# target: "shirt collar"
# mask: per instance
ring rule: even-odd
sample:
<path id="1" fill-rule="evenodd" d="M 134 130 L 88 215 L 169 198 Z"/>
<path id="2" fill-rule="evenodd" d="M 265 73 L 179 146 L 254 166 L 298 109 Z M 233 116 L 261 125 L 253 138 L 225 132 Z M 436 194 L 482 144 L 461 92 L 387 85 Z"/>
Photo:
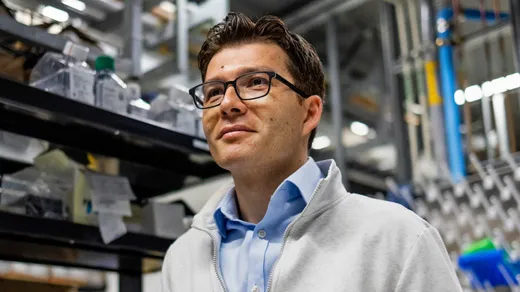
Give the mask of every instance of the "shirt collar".
<path id="1" fill-rule="evenodd" d="M 284 181 L 281 185 L 284 185 L 285 181 L 290 182 L 296 186 L 304 200 L 306 204 L 308 204 L 317 185 L 320 179 L 323 178 L 321 171 L 312 157 L 309 157 L 306 163 Z"/>
<path id="2" fill-rule="evenodd" d="M 214 219 L 220 234 L 222 238 L 226 238 L 227 232 L 226 224 L 229 219 L 234 220 L 238 219 L 238 212 L 234 197 L 235 190 L 233 186 L 224 197 L 220 203 L 214 214 Z"/>
<path id="3" fill-rule="evenodd" d="M 277 194 L 282 188 L 287 188 L 286 184 L 291 183 L 297 188 L 299 192 L 288 192 L 292 195 L 286 200 L 293 200 L 297 195 L 301 195 L 307 205 L 308 204 L 319 181 L 323 176 L 322 172 L 312 157 L 309 157 L 306 163 L 281 183 L 273 195 Z M 233 186 L 224 197 L 214 213 L 215 222 L 222 238 L 226 238 L 227 234 L 227 224 L 228 220 L 241 221 L 238 217 L 238 213 L 235 195 L 235 189 Z"/>

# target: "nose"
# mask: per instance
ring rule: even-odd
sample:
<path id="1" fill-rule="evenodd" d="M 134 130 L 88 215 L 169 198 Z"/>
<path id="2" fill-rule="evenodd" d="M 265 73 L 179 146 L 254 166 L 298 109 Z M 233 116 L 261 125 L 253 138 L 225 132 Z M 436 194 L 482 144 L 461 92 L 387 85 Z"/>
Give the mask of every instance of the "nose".
<path id="1" fill-rule="evenodd" d="M 243 101 L 239 98 L 234 87 L 230 85 L 226 90 L 222 102 L 220 106 L 220 111 L 223 116 L 233 117 L 245 114 L 247 112 L 247 108 Z"/>

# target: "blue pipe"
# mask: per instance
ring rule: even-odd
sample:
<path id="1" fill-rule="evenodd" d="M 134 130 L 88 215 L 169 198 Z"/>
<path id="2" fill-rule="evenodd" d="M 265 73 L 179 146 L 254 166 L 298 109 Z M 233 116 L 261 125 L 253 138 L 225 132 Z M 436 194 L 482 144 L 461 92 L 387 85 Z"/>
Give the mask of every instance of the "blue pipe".
<path id="1" fill-rule="evenodd" d="M 463 9 L 461 12 L 465 19 L 470 20 L 477 21 L 481 21 L 481 14 L 480 10 L 474 9 Z M 442 18 L 447 19 L 445 20 L 451 21 L 454 15 L 454 12 L 452 8 L 444 8 L 438 12 L 437 19 Z M 485 12 L 487 22 L 488 21 L 492 25 L 496 20 L 495 16 L 495 12 L 491 11 Z M 500 13 L 500 21 L 507 21 L 510 19 L 510 15 L 507 13 Z"/>
<path id="2" fill-rule="evenodd" d="M 466 172 L 462 141 L 462 137 L 459 129 L 460 127 L 460 119 L 459 108 L 454 99 L 454 96 L 457 89 L 455 68 L 453 60 L 453 47 L 450 45 L 444 45 L 439 48 L 439 59 L 442 66 L 440 66 L 440 72 L 442 87 L 442 92 L 444 96 L 443 100 L 443 104 L 448 151 L 448 158 L 451 174 L 454 180 L 458 182 L 465 176 Z"/>
<path id="3" fill-rule="evenodd" d="M 445 128 L 447 139 L 449 167 L 453 179 L 457 182 L 463 179 L 466 173 L 466 168 L 463 149 L 462 136 L 460 132 L 460 117 L 459 108 L 454 99 L 455 92 L 458 88 L 456 76 L 456 72 L 453 58 L 452 33 L 450 22 L 454 16 L 453 8 L 446 8 L 438 11 L 437 22 L 437 38 L 443 42 L 439 49 L 440 73 L 442 86 L 444 115 L 445 119 Z M 480 10 L 472 9 L 466 9 L 461 12 L 466 19 L 477 21 L 481 20 L 481 14 Z M 485 12 L 486 20 L 491 24 L 497 21 L 495 17 L 495 12 Z M 500 21 L 507 21 L 510 15 L 506 13 L 500 13 Z"/>

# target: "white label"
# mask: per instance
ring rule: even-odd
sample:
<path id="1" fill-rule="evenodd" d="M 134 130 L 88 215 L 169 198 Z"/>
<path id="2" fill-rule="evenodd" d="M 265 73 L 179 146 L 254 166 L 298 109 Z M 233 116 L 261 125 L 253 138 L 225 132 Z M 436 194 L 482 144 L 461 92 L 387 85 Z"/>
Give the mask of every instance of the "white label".
<path id="1" fill-rule="evenodd" d="M 99 226 L 102 238 L 104 243 L 107 244 L 120 237 L 126 234 L 127 230 L 126 226 L 123 221 L 121 216 L 107 213 L 99 213 L 98 217 L 99 219 Z"/>
<path id="2" fill-rule="evenodd" d="M 129 200 L 122 201 L 114 200 L 115 199 L 99 198 L 98 196 L 94 196 L 90 199 L 92 200 L 92 205 L 93 211 L 100 213 L 107 213 L 129 217 L 132 216 L 131 208 Z"/>
<path id="3" fill-rule="evenodd" d="M 114 176 L 105 175 L 91 172 L 87 172 L 86 177 L 89 187 L 91 196 L 101 198 L 124 201 L 125 200 L 135 200 L 136 198 L 131 188 L 128 180 L 126 177 Z"/>
<path id="4" fill-rule="evenodd" d="M 126 92 L 111 80 L 108 80 L 103 80 L 99 82 L 98 89 L 98 93 L 100 101 L 100 106 L 105 109 L 119 113 L 127 113 L 127 103 L 125 93 Z"/>
<path id="5" fill-rule="evenodd" d="M 70 70 L 70 98 L 76 100 L 89 104 L 94 104 L 95 98 L 93 90 L 94 82 L 94 74 L 87 71 L 81 68 L 73 67 Z"/>
<path id="6" fill-rule="evenodd" d="M 194 115 L 189 112 L 181 110 L 177 113 L 176 128 L 179 132 L 194 136 L 196 135 L 196 121 Z"/>

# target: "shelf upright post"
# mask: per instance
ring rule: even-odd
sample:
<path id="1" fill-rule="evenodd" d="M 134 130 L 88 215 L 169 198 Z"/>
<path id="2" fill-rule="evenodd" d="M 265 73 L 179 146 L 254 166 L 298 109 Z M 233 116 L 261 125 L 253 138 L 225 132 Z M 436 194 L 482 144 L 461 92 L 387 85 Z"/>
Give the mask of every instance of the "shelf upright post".
<path id="1" fill-rule="evenodd" d="M 177 66 L 178 72 L 185 82 L 188 82 L 189 78 L 189 24 L 187 4 L 187 0 L 176 0 L 177 14 L 177 27 L 176 25 L 177 32 L 176 43 L 176 50 Z"/>
<path id="2" fill-rule="evenodd" d="M 144 291 L 143 289 L 142 272 L 134 272 L 137 271 L 142 271 L 142 258 L 137 258 L 131 257 L 119 256 L 119 266 L 120 270 L 126 270 L 119 273 L 119 291 L 123 292 L 140 292 Z"/>
<path id="3" fill-rule="evenodd" d="M 382 47 L 385 75 L 386 98 L 390 99 L 390 108 L 394 141 L 398 159 L 395 172 L 396 179 L 399 184 L 405 184 L 411 182 L 411 163 L 409 147 L 407 139 L 407 127 L 404 119 L 402 118 L 404 115 L 402 95 L 400 92 L 398 79 L 396 74 L 393 70 L 396 56 L 396 45 L 395 41 L 397 37 L 395 30 L 395 15 L 393 12 L 393 5 L 384 1 L 380 1 L 380 26 Z"/>
<path id="4" fill-rule="evenodd" d="M 131 0 L 126 2 L 124 14 L 124 20 L 126 29 L 125 46 L 125 57 L 128 57 L 131 61 L 130 76 L 138 78 L 142 76 L 141 60 L 143 48 L 143 35 L 142 12 L 142 0 Z"/>
<path id="5" fill-rule="evenodd" d="M 327 23 L 327 31 L 326 35 L 327 53 L 328 65 L 330 84 L 330 92 L 333 124 L 335 139 L 335 159 L 338 166 L 341 171 L 344 185 L 348 190 L 348 184 L 346 164 L 345 151 L 343 144 L 343 129 L 344 123 L 342 115 L 343 105 L 341 95 L 341 85 L 339 77 L 339 60 L 338 53 L 337 30 L 337 20 L 335 17 L 331 17 Z"/>

